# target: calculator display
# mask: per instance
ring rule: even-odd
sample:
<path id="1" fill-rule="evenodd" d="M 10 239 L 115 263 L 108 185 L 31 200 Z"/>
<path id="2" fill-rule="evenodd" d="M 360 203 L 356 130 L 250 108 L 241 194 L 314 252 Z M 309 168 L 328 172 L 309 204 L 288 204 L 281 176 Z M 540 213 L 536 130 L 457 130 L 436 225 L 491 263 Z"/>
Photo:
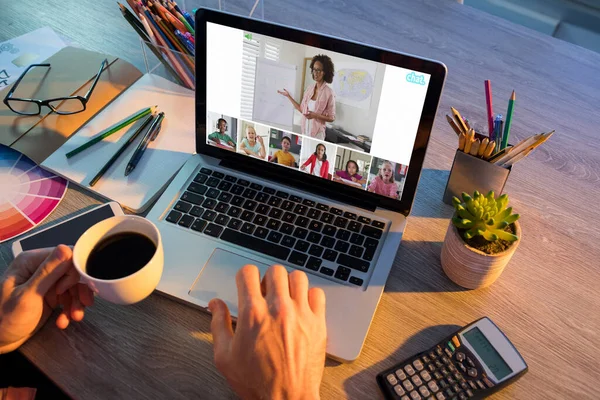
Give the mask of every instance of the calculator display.
<path id="1" fill-rule="evenodd" d="M 466 339 L 473 348 L 477 354 L 484 362 L 499 381 L 508 375 L 513 372 L 507 363 L 503 359 L 496 349 L 492 345 L 478 327 L 475 327 L 463 333 L 464 338 Z"/>

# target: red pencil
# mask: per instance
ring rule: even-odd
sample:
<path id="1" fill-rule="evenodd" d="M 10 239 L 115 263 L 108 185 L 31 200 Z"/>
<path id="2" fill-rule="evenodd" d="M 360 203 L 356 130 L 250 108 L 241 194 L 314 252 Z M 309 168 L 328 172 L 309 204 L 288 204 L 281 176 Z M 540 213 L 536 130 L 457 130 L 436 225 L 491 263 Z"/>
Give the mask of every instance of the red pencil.
<path id="1" fill-rule="evenodd" d="M 485 90 L 486 100 L 488 119 L 488 135 L 491 139 L 492 134 L 494 130 L 494 121 L 492 105 L 492 96 L 491 81 L 489 80 L 485 80 Z"/>

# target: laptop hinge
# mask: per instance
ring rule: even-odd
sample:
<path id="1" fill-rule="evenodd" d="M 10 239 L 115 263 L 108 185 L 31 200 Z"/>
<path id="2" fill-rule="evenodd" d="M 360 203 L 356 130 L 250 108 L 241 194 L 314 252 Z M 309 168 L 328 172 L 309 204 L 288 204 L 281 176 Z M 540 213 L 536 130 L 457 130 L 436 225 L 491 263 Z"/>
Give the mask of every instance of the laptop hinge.
<path id="1" fill-rule="evenodd" d="M 291 186 L 303 191 L 309 192 L 319 196 L 321 196 L 359 208 L 372 212 L 374 212 L 378 206 L 378 202 L 340 192 L 334 188 L 326 188 L 327 185 L 317 186 L 307 185 L 306 181 L 297 178 L 293 178 L 288 175 L 284 175 L 280 173 L 273 173 L 251 165 L 241 163 L 225 158 L 220 160 L 220 166 L 256 176 L 261 178 Z"/>

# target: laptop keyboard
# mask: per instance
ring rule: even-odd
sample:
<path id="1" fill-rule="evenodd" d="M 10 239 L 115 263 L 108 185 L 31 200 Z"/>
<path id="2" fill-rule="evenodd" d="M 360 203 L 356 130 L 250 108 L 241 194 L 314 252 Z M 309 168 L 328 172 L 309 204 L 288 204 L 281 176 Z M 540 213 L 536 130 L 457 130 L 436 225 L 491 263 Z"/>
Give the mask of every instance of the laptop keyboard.
<path id="1" fill-rule="evenodd" d="M 360 215 L 253 182 L 202 167 L 195 177 L 166 216 L 166 221 L 242 247 L 247 248 L 278 259 L 287 264 L 311 271 L 339 282 L 345 282 L 362 287 L 365 283 L 385 227 L 385 223 Z"/>

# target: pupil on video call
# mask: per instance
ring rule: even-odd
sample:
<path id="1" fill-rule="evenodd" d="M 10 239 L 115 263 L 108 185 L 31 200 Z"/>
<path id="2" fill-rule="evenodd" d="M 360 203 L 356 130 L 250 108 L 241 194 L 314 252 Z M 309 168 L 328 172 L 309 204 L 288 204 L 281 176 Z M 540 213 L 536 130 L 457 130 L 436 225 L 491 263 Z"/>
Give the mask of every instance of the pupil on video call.
<path id="1" fill-rule="evenodd" d="M 304 93 L 300 104 L 294 100 L 286 89 L 278 90 L 278 93 L 288 98 L 296 110 L 302 114 L 301 131 L 303 135 L 307 135 L 321 140 L 325 140 L 325 123 L 335 121 L 335 115 L 336 111 L 335 102 L 335 94 L 332 88 L 325 83 L 332 84 L 334 75 L 334 65 L 330 57 L 323 55 L 317 55 L 312 58 L 310 66 L 312 78 L 316 82 L 308 87 Z"/>

